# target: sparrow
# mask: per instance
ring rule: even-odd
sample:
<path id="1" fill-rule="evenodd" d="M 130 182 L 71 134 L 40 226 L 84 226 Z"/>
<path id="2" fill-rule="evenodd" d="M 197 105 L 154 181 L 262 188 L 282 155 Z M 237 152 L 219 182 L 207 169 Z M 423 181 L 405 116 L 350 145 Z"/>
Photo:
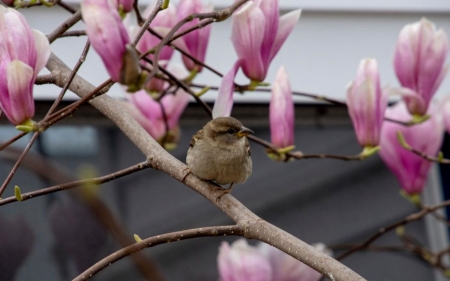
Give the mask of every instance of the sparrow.
<path id="1" fill-rule="evenodd" d="M 186 160 L 188 168 L 191 173 L 204 180 L 213 181 L 220 185 L 230 184 L 229 188 L 224 191 L 217 199 L 225 194 L 230 192 L 234 183 L 244 183 L 252 172 L 252 164 L 250 148 L 248 140 L 246 136 L 253 133 L 253 131 L 243 126 L 239 120 L 231 117 L 218 117 L 209 122 L 192 137 Z"/>

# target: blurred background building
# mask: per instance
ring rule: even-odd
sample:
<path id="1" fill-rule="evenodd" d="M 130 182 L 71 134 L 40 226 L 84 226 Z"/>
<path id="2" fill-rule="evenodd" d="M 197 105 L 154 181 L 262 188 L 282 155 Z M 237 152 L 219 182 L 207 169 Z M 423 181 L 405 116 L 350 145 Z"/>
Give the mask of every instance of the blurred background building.
<path id="1" fill-rule="evenodd" d="M 398 194 L 399 184 L 377 155 L 359 163 L 334 160 L 308 160 L 280 163 L 269 160 L 262 147 L 251 143 L 254 171 L 247 183 L 235 187 L 233 194 L 259 216 L 309 243 L 322 242 L 328 245 L 354 244 L 362 242 L 381 228 L 398 221 L 417 210 Z M 450 33 L 450 3 L 444 0 L 422 1 L 418 0 L 376 1 L 307 1 L 281 0 L 282 13 L 298 8 L 304 8 L 297 26 L 273 62 L 266 81 L 272 82 L 279 65 L 285 65 L 294 90 L 319 94 L 344 100 L 346 83 L 353 80 L 360 58 L 373 57 L 379 61 L 382 85 L 398 86 L 392 66 L 393 51 L 399 31 L 405 24 L 417 21 L 424 16 Z M 22 217 L 33 235 L 33 240 L 15 280 L 67 280 L 75 277 L 80 270 L 121 247 L 114 236 L 104 229 L 93 209 L 84 205 L 68 191 L 0 207 L 0 217 L 15 221 Z M 108 174 L 145 160 L 143 156 L 112 123 L 88 105 L 83 105 L 74 115 L 43 133 L 31 153 L 47 158 L 46 162 L 29 157 L 26 161 L 33 170 L 49 162 L 55 164 L 47 174 L 36 175 L 23 164 L 3 196 L 12 196 L 14 184 L 20 186 L 23 192 L 32 191 L 79 177 L 81 168 L 90 165 L 101 174 Z M 199 195 L 167 175 L 157 171 L 146 170 L 101 186 L 97 195 L 131 236 L 135 233 L 142 238 L 189 228 L 233 223 L 227 217 Z M 346 109 L 325 105 L 312 100 L 298 99 L 296 107 L 296 147 L 303 152 L 353 155 L 360 152 Z M 143 253 L 154 261 L 168 280 L 217 280 L 216 258 L 221 240 L 235 241 L 232 236 L 188 240 L 147 249 Z M 368 280 L 446 280 L 443 276 L 411 253 L 362 251 L 342 261 Z M 258 137 L 269 140 L 268 111 L 269 93 L 247 93 L 238 97 L 232 114 L 253 130 Z M 214 23 L 206 62 L 223 73 L 230 69 L 236 57 L 230 41 L 231 22 Z M 447 228 L 430 218 L 406 225 L 406 232 L 416 237 L 418 241 L 436 251 L 448 246 Z M 191 136 L 208 121 L 208 116 L 194 103 L 189 105 L 181 120 L 182 139 L 173 155 L 184 161 Z M 22 10 L 32 26 L 48 34 L 70 14 L 57 7 Z M 145 280 L 129 257 L 101 271 L 94 280 Z M 426 203 L 432 204 L 441 200 L 442 187 L 450 187 L 448 167 L 432 169 L 424 196 Z M 83 38 L 62 38 L 52 44 L 52 50 L 70 66 L 74 65 L 85 43 Z M 107 75 L 95 51 L 91 51 L 79 74 L 96 85 L 104 81 Z M 60 90 L 52 86 L 36 86 L 37 110 L 41 117 Z M 18 153 L 10 149 L 0 153 L 0 179 L 6 178 Z M 17 133 L 4 119 L 0 123 L 0 142 L 7 140 Z M 204 70 L 195 82 L 219 86 L 220 79 Z M 394 232 L 380 238 L 376 245 L 400 245 L 400 241 Z M 443 96 L 450 91 L 450 79 L 446 78 L 440 89 L 439 96 Z M 124 97 L 120 87 L 114 86 L 109 94 L 118 98 Z M 14 149 L 23 149 L 29 138 L 24 138 L 14 145 Z M 450 147 L 448 137 L 443 148 L 445 155 L 450 156 Z M 216 8 L 224 7 L 232 2 L 215 0 Z M 0 265 L 13 260 L 0 255 Z M 213 102 L 215 93 L 211 92 L 204 98 Z M 0 224 L 0 236 L 7 231 Z M 68 95 L 65 104 L 76 97 Z M 83 29 L 81 23 L 72 30 Z M 240 75 L 237 82 L 245 80 Z"/>

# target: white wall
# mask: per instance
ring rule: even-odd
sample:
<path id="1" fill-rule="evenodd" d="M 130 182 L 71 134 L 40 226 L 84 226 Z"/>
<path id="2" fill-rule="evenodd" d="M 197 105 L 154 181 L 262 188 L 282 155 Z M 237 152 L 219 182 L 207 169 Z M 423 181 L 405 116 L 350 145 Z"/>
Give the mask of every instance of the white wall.
<path id="1" fill-rule="evenodd" d="M 419 0 L 409 1 L 342 1 L 316 0 L 302 1 L 286 0 L 281 2 L 282 8 L 300 8 L 302 2 L 305 8 L 295 29 L 272 63 L 267 79 L 268 83 L 273 80 L 279 66 L 284 64 L 290 76 L 293 90 L 320 94 L 335 98 L 344 98 L 346 84 L 353 79 L 360 59 L 367 57 L 377 58 L 380 67 L 382 84 L 398 85 L 392 66 L 393 51 L 399 31 L 405 24 L 416 21 L 425 16 L 450 34 L 450 2 L 443 0 L 423 1 Z M 207 56 L 207 63 L 212 65 L 222 73 L 230 69 L 236 58 L 235 52 L 229 39 L 231 23 L 230 20 L 213 25 L 212 34 Z M 32 26 L 46 33 L 51 32 L 53 27 L 70 14 L 58 8 L 44 8 L 23 10 Z M 74 65 L 84 45 L 84 38 L 67 38 L 59 40 L 52 45 L 52 50 L 66 61 L 70 66 Z M 99 84 L 107 78 L 103 65 L 92 48 L 89 56 L 80 73 L 91 82 Z M 56 95 L 59 91 L 50 86 L 38 86 L 35 91 L 37 98 L 46 98 Z M 249 93 L 244 96 L 237 96 L 235 100 L 264 101 L 268 100 L 269 95 L 265 93 Z M 221 84 L 219 78 L 205 70 L 198 78 L 197 83 Z M 446 79 L 439 90 L 439 94 L 450 93 L 450 79 Z M 113 87 L 111 95 L 120 95 L 121 91 L 119 87 Z M 209 93 L 204 97 L 210 100 L 214 99 L 214 93 Z M 238 75 L 237 82 L 246 83 L 242 75 Z M 218 3 L 231 3 L 231 1 L 214 1 Z M 83 29 L 81 24 L 74 29 Z M 174 61 L 180 60 L 177 56 Z"/>

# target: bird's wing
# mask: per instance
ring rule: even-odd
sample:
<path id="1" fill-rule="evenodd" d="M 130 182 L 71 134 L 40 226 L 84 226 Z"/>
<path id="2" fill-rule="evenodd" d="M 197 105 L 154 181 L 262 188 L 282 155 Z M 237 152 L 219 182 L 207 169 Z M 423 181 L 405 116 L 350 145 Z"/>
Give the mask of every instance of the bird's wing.
<path id="1" fill-rule="evenodd" d="M 196 142 L 201 139 L 202 134 L 203 136 L 203 131 L 202 129 L 198 131 L 191 139 L 190 144 L 189 143 L 190 148 L 193 148 Z"/>

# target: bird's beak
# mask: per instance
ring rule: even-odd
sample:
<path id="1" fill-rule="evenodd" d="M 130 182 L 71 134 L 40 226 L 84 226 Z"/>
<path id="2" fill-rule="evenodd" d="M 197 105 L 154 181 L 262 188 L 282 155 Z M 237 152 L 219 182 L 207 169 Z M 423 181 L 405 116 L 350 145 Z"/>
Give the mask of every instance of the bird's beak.
<path id="1" fill-rule="evenodd" d="M 251 130 L 245 127 L 242 127 L 242 128 L 237 134 L 238 137 L 241 137 L 246 136 L 250 134 L 254 134 L 255 133 Z"/>

